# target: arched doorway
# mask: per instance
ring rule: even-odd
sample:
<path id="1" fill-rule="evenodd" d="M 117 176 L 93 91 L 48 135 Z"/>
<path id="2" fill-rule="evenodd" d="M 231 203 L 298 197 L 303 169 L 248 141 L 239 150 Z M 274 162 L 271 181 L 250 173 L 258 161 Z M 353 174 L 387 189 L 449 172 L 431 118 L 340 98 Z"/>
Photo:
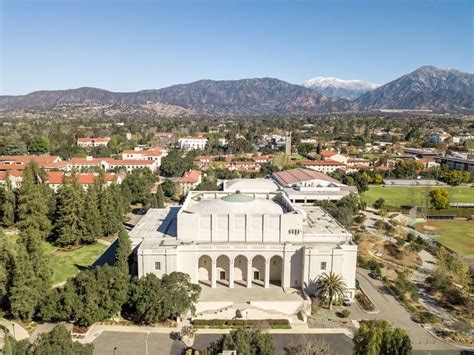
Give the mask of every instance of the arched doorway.
<path id="1" fill-rule="evenodd" d="M 283 261 L 281 256 L 275 255 L 270 260 L 270 283 L 276 285 L 281 286 L 282 284 Z"/>
<path id="2" fill-rule="evenodd" d="M 265 274 L 265 259 L 262 255 L 258 255 L 253 258 L 252 263 L 252 278 L 253 282 L 259 285 L 264 286 Z"/>
<path id="3" fill-rule="evenodd" d="M 211 270 L 212 266 L 212 260 L 209 256 L 205 255 L 204 255 L 199 258 L 198 265 L 198 281 L 207 285 L 210 285 L 212 272 Z"/>
<path id="4" fill-rule="evenodd" d="M 216 267 L 216 271 L 217 283 L 223 284 L 227 286 L 228 285 L 229 277 L 229 273 L 230 259 L 226 255 L 222 255 L 217 258 Z"/>
<path id="5" fill-rule="evenodd" d="M 245 256 L 241 255 L 238 255 L 234 260 L 234 282 L 239 285 L 244 286 L 248 285 L 247 284 L 247 270 L 248 260 Z"/>

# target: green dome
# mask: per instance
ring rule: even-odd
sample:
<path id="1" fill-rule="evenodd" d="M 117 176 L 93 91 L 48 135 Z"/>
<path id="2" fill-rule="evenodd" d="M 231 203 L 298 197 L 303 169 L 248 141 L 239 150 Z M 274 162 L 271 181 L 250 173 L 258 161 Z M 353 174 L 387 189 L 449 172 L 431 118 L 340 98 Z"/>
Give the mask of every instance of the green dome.
<path id="1" fill-rule="evenodd" d="M 237 191 L 236 193 L 225 196 L 221 198 L 223 201 L 230 202 L 251 202 L 255 200 L 255 198 L 251 196 L 245 195 Z"/>

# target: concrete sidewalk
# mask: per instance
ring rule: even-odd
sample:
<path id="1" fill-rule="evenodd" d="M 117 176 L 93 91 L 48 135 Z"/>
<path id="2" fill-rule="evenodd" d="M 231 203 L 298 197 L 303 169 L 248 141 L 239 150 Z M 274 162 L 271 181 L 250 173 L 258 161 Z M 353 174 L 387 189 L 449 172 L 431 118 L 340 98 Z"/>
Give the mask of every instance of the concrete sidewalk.
<path id="1" fill-rule="evenodd" d="M 30 337 L 29 333 L 19 324 L 13 321 L 2 319 L 1 321 L 0 319 L 0 324 L 4 326 L 8 329 L 11 336 L 15 338 L 15 340 L 18 340 L 29 339 Z"/>

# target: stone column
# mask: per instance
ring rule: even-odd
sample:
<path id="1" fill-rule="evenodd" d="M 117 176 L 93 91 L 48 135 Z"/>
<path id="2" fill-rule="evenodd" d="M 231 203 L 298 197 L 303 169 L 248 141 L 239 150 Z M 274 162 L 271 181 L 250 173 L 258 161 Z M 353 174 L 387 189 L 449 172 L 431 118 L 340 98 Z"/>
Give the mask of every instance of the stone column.
<path id="1" fill-rule="evenodd" d="M 265 265 L 264 282 L 264 286 L 265 288 L 269 288 L 270 282 L 270 260 L 266 260 Z"/>
<path id="2" fill-rule="evenodd" d="M 249 258 L 247 264 L 247 288 L 251 288 L 252 286 L 253 273 L 252 272 L 252 260 L 253 259 Z"/>
<path id="3" fill-rule="evenodd" d="M 216 263 L 218 262 L 214 259 L 212 259 L 211 264 L 211 288 L 216 288 L 217 274 Z"/>
<path id="4" fill-rule="evenodd" d="M 229 288 L 234 288 L 234 259 L 230 259 L 229 264 Z"/>

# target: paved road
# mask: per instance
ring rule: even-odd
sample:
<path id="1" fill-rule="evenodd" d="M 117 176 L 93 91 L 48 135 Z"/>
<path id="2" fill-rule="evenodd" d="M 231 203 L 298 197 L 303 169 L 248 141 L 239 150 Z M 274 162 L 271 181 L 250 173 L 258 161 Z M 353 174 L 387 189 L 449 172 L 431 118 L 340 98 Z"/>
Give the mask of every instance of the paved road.
<path id="1" fill-rule="evenodd" d="M 368 276 L 369 270 L 357 268 L 357 278 L 364 291 L 375 304 L 379 311 L 377 314 L 368 314 L 360 311 L 360 308 L 356 305 L 351 306 L 351 310 L 354 317 L 358 319 L 382 319 L 392 322 L 394 326 L 404 329 L 408 334 L 412 340 L 413 346 L 415 350 L 456 350 L 456 348 L 438 340 L 434 337 L 425 329 L 411 319 L 411 315 L 398 301 L 390 292 L 382 281 L 373 279 Z"/>

